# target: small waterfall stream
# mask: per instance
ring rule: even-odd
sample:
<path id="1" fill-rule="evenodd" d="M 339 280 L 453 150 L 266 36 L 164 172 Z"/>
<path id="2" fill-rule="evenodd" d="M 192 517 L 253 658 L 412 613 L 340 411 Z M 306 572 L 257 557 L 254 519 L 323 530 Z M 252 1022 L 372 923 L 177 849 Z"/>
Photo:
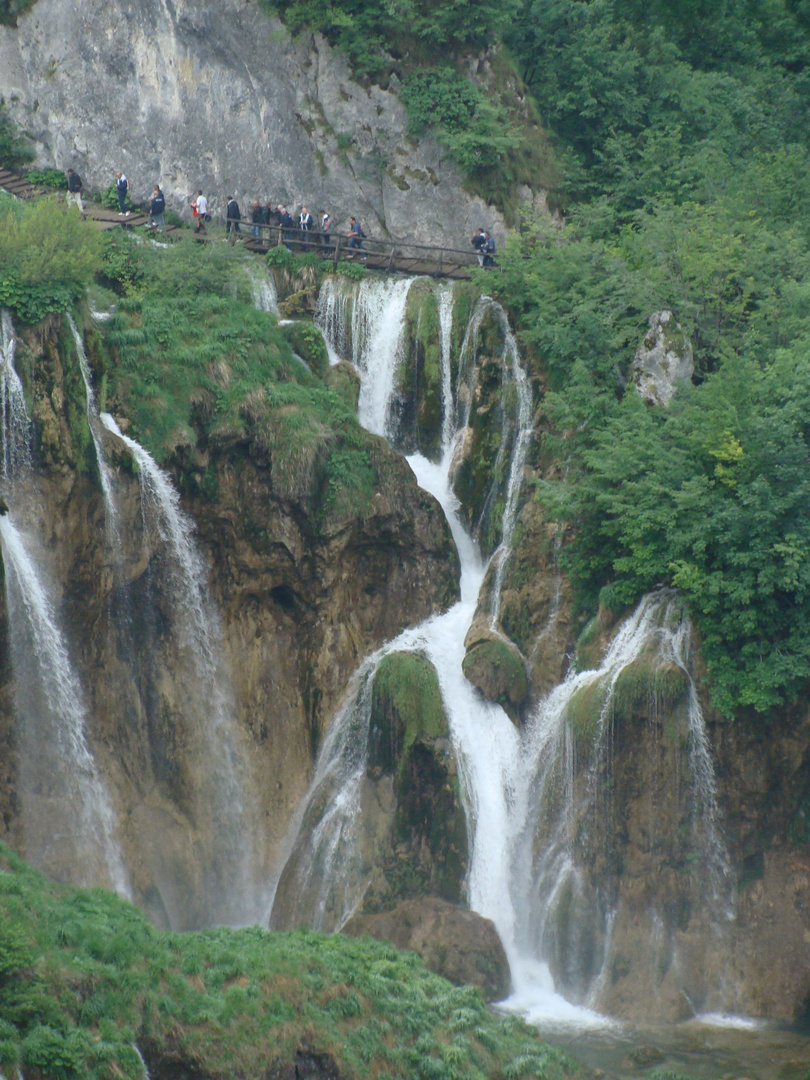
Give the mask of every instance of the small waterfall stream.
<path id="1" fill-rule="evenodd" d="M 461 561 L 461 600 L 451 609 L 402 634 L 362 662 L 327 735 L 317 762 L 315 777 L 290 833 L 289 894 L 296 896 L 297 921 L 323 929 L 339 928 L 361 904 L 365 885 L 362 855 L 363 798 L 373 677 L 381 658 L 395 650 L 419 651 L 436 669 L 462 782 L 470 841 L 469 906 L 494 921 L 507 951 L 513 975 L 514 1007 L 535 1019 L 542 1016 L 588 1023 L 599 1019 L 583 1005 L 598 1002 L 600 975 L 608 958 L 613 911 L 597 896 L 586 896 L 576 858 L 576 828 L 584 812 L 600 812 L 599 764 L 610 754 L 613 695 L 621 674 L 642 657 L 650 656 L 654 666 L 675 665 L 689 682 L 690 782 L 695 792 L 694 825 L 710 902 L 722 906 L 728 898 L 727 866 L 719 830 L 710 751 L 690 670 L 689 623 L 675 594 L 665 592 L 645 597 L 631 617 L 618 629 L 598 669 L 572 674 L 534 708 L 526 724 L 518 729 L 500 707 L 484 700 L 463 674 L 464 642 L 484 586 L 489 589 L 485 605 L 493 628 L 497 622 L 505 567 L 510 552 L 531 429 L 531 392 L 504 311 L 487 297 L 478 302 L 465 329 L 453 394 L 450 355 L 453 298 L 445 287 L 439 292 L 443 459 L 434 465 L 419 454 L 407 457 L 420 485 L 437 497 L 447 517 Z M 504 343 L 503 376 L 514 389 L 514 412 L 505 419 L 499 456 L 509 455 L 500 543 L 487 566 L 461 519 L 450 479 L 455 449 L 470 416 L 477 335 L 487 314 L 500 324 Z M 351 359 L 361 374 L 359 418 L 369 430 L 386 436 L 410 280 L 377 282 L 367 279 L 352 291 L 327 279 L 318 302 L 317 318 L 333 359 Z M 595 749 L 584 801 L 575 786 L 575 738 L 569 717 L 573 699 L 585 691 L 599 696 L 601 707 L 593 740 Z M 577 952 L 578 934 L 595 940 L 587 976 L 565 986 L 569 1001 L 558 992 L 547 958 L 556 951 L 562 908 L 580 905 L 562 952 Z M 270 925 L 284 925 L 284 914 L 274 910 Z"/>
<path id="2" fill-rule="evenodd" d="M 194 525 L 181 509 L 179 496 L 169 478 L 140 444 L 122 433 L 112 416 L 102 412 L 100 420 L 128 448 L 139 469 L 143 520 L 146 533 L 155 537 L 164 550 L 164 574 L 174 635 L 179 645 L 179 664 L 185 676 L 185 697 L 180 708 L 187 719 L 190 737 L 200 740 L 193 754 L 200 768 L 194 797 L 198 822 L 206 822 L 207 850 L 205 862 L 205 891 L 212 921 L 232 925 L 252 924 L 262 915 L 265 905 L 258 896 L 253 847 L 255 840 L 244 803 L 249 790 L 247 755 L 234 722 L 235 706 L 225 659 L 220 619 L 208 591 L 206 570 L 193 538 Z"/>
<path id="3" fill-rule="evenodd" d="M 122 895 L 130 896 L 129 882 L 116 839 L 116 824 L 112 805 L 86 740 L 87 713 L 79 678 L 71 661 L 43 569 L 34 556 L 35 545 L 14 522 L 14 506 L 0 516 L 0 530 L 17 714 L 20 722 L 22 814 L 26 856 L 36 866 L 48 866 L 66 880 L 94 885 L 102 881 Z M 36 500 L 35 486 L 30 483 L 31 449 L 31 425 L 22 385 L 14 367 L 15 341 L 10 313 L 2 310 L 2 341 L 3 461 L 6 490 L 11 502 Z"/>

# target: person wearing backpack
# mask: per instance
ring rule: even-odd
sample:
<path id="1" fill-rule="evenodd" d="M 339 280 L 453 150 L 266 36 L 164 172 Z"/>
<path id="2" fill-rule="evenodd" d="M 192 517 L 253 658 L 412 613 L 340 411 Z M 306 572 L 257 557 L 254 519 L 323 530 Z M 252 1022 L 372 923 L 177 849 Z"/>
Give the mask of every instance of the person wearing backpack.
<path id="1" fill-rule="evenodd" d="M 84 208 L 81 194 L 83 189 L 81 177 L 72 168 L 68 168 L 67 173 L 68 186 L 67 205 L 74 205 L 79 209 L 80 213 L 84 214 Z"/>
<path id="2" fill-rule="evenodd" d="M 160 185 L 154 185 L 152 196 L 150 203 L 150 208 L 148 226 L 151 228 L 158 228 L 161 230 L 165 228 L 165 198 L 159 186 Z"/>

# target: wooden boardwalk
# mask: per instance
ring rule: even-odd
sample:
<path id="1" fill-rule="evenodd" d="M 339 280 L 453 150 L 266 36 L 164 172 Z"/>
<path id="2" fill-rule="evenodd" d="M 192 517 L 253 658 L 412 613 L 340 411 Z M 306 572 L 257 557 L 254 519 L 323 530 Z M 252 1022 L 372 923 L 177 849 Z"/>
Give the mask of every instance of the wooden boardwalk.
<path id="1" fill-rule="evenodd" d="M 252 235 L 253 223 L 242 218 L 238 238 L 248 250 L 266 254 L 271 248 L 285 246 L 295 253 L 309 253 L 334 263 L 349 261 L 360 263 L 368 268 L 390 273 L 403 273 L 453 279 L 469 279 L 471 270 L 479 265 L 478 256 L 472 248 L 459 249 L 411 243 L 365 236 L 359 243 L 336 231 L 327 234 L 316 231 L 303 232 L 297 228 L 287 229 L 274 225 L 257 225 L 261 235 L 257 238 Z M 84 199 L 84 216 L 105 232 L 118 227 L 130 228 L 148 225 L 148 214 L 142 210 L 135 210 L 127 217 L 120 216 L 118 212 Z M 0 187 L 20 199 L 29 200 L 47 197 L 64 197 L 66 191 L 31 184 L 18 174 L 0 167 Z M 206 242 L 222 238 L 218 227 L 215 233 L 209 231 L 194 238 Z M 179 232 L 174 226 L 166 226 L 164 233 Z"/>
<path id="2" fill-rule="evenodd" d="M 142 226 L 148 223 L 149 216 L 147 212 L 137 209 L 132 211 L 129 216 L 121 217 L 119 212 L 92 202 L 87 198 L 83 198 L 85 218 L 94 222 L 103 231 L 108 231 L 118 226 L 129 227 Z M 33 185 L 18 174 L 0 167 L 0 188 L 20 199 L 27 201 L 48 197 L 64 198 L 67 191 L 39 185 Z M 169 226 L 163 231 L 171 232 L 173 227 Z"/>
<path id="3" fill-rule="evenodd" d="M 293 253 L 308 253 L 333 262 L 350 261 L 361 263 L 368 268 L 390 273 L 395 272 L 455 279 L 469 279 L 471 268 L 479 266 L 477 253 L 472 249 L 459 249 L 411 243 L 396 240 L 364 237 L 358 247 L 356 240 L 336 231 L 327 234 L 314 230 L 284 229 L 275 225 L 256 226 L 262 234 L 258 239 L 252 236 L 252 224 L 244 219 L 239 222 L 247 249 L 265 253 L 273 247 L 287 246 Z"/>

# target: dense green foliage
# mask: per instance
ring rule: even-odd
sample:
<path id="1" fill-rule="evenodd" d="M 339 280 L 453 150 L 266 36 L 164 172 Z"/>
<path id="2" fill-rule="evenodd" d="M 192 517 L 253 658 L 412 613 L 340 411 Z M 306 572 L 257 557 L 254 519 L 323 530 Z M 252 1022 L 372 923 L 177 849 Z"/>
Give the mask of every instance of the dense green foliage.
<path id="1" fill-rule="evenodd" d="M 25 173 L 25 179 L 30 183 L 36 185 L 40 185 L 61 190 L 67 190 L 67 179 L 66 175 L 63 171 L 49 167 L 41 169 L 28 169 Z"/>
<path id="2" fill-rule="evenodd" d="M 161 251 L 121 234 L 109 242 L 104 271 L 122 294 L 115 313 L 100 330 L 106 354 L 107 395 L 117 411 L 131 419 L 133 435 L 161 462 L 174 454 L 187 461 L 187 450 L 197 445 L 240 444 L 271 464 L 273 490 L 277 496 L 305 501 L 315 524 L 328 516 L 363 513 L 370 505 L 382 464 L 375 440 L 362 429 L 349 405 L 295 356 L 286 335 L 271 314 L 255 309 L 253 275 L 262 270 L 254 258 L 229 245 L 198 244 L 189 238 Z"/>
<path id="3" fill-rule="evenodd" d="M 727 714 L 746 704 L 762 710 L 796 696 L 810 675 L 810 598 L 806 568 L 810 537 L 805 472 L 810 451 L 808 361 L 810 350 L 810 195 L 806 122 L 810 28 L 806 6 L 786 0 L 755 4 L 740 0 L 643 5 L 635 0 L 556 0 L 525 3 L 508 39 L 566 158 L 570 211 L 565 231 L 530 226 L 502 257 L 503 274 L 492 283 L 518 319 L 524 341 L 539 359 L 550 391 L 545 402 L 544 460 L 552 469 L 537 495 L 557 518 L 573 526 L 562 556 L 583 613 L 592 612 L 598 598 L 619 611 L 658 584 L 682 589 L 698 626 L 715 702 Z M 679 389 L 669 409 L 647 407 L 631 389 L 631 366 L 652 312 L 669 308 L 695 348 L 696 385 Z"/>
<path id="4" fill-rule="evenodd" d="M 6 112 L 3 106 L 3 99 L 0 97 L 0 166 L 12 169 L 16 169 L 26 164 L 33 159 L 34 155 L 32 148 L 26 139 L 19 135 L 16 126 Z M 0 5 L 0 23 L 4 22 L 3 13 L 3 7 Z"/>
<path id="5" fill-rule="evenodd" d="M 342 1076 L 442 1080 L 479 1080 L 493 1076 L 562 1080 L 574 1069 L 564 1056 L 541 1043 L 534 1032 L 517 1019 L 497 1019 L 474 988 L 456 988 L 425 970 L 414 954 L 401 954 L 384 943 L 311 933 L 269 933 L 258 928 L 177 934 L 159 932 L 131 905 L 102 890 L 82 891 L 48 883 L 0 844 L 0 1069 L 8 1074 L 21 1065 L 25 1074 L 60 1080 L 106 1080 L 115 1076 L 138 1080 L 144 1075 L 139 1050 L 152 1071 L 230 1078 L 265 1075 L 276 1065 L 290 1066 L 300 1045 L 333 1055 Z"/>
<path id="6" fill-rule="evenodd" d="M 77 211 L 51 199 L 26 204 L 0 195 L 0 305 L 10 308 L 23 322 L 36 323 L 50 313 L 68 309 L 83 295 L 95 272 L 101 267 L 102 238 L 93 225 L 82 221 Z"/>

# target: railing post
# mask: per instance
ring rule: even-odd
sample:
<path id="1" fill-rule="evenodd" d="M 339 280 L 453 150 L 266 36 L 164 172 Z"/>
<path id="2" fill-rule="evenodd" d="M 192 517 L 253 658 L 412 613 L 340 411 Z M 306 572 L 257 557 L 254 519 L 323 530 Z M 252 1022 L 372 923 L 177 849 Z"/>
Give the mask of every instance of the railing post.
<path id="1" fill-rule="evenodd" d="M 396 245 L 392 244 L 391 251 L 388 262 L 387 268 L 387 272 L 391 271 L 394 258 L 395 250 L 395 246 Z"/>
<path id="2" fill-rule="evenodd" d="M 333 261 L 335 265 L 337 264 L 341 247 L 342 237 L 338 235 L 337 242 L 335 248 L 334 260 Z"/>

